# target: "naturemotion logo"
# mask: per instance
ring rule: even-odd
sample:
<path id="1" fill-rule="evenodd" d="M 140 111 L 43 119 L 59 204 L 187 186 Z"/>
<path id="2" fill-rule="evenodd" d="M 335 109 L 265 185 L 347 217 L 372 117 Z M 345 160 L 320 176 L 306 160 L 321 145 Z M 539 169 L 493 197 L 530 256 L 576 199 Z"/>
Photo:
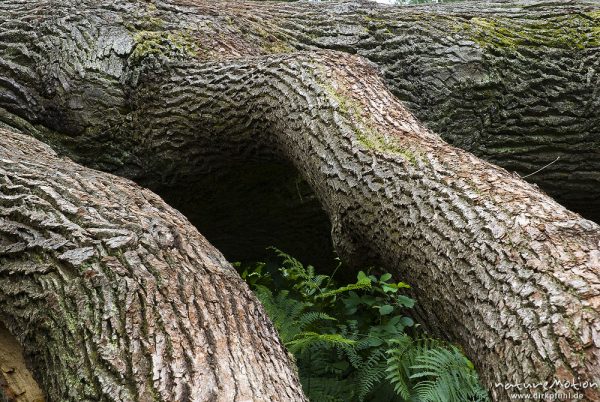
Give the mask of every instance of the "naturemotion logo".
<path id="1" fill-rule="evenodd" d="M 495 383 L 493 388 L 501 388 L 507 391 L 511 400 L 534 400 L 563 401 L 582 400 L 586 389 L 598 389 L 599 383 L 595 381 L 581 380 L 563 380 L 553 379 L 555 380 L 535 383 Z"/>

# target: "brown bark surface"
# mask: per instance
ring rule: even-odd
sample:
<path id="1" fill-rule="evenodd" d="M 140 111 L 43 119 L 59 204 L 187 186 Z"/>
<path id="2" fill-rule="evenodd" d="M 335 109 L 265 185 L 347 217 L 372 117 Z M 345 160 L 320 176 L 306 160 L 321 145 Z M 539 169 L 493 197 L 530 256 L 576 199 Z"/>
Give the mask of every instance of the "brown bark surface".
<path id="1" fill-rule="evenodd" d="M 127 180 L 84 168 L 57 156 L 46 146 L 31 138 L 0 129 L 0 319 L 23 346 L 26 358 L 49 400 L 96 401 L 102 400 L 129 401 L 281 401 L 304 400 L 295 371 L 271 324 L 257 300 L 222 255 L 208 243 L 182 215 L 165 204 L 159 197 Z"/>
<path id="2" fill-rule="evenodd" d="M 20 402 L 41 402 L 45 401 L 43 392 L 33 377 L 24 360 L 22 348 L 18 342 L 2 324 L 0 324 L 0 399 Z"/>
<path id="3" fill-rule="evenodd" d="M 492 386 L 497 382 L 535 382 L 577 378 L 600 382 L 600 227 L 567 209 L 516 175 L 447 144 L 423 125 L 393 93 L 403 92 L 381 76 L 375 65 L 352 52 L 355 35 L 369 37 L 369 30 L 359 35 L 353 25 L 361 14 L 372 18 L 396 18 L 403 27 L 398 33 L 399 41 L 427 31 L 422 22 L 431 20 L 430 27 L 477 22 L 470 7 L 418 8 L 402 11 L 367 4 L 333 3 L 326 5 L 262 5 L 251 3 L 160 2 L 155 5 L 125 2 L 48 3 L 27 1 L 1 4 L 5 37 L 2 48 L 4 121 L 47 142 L 85 164 L 133 178 L 146 185 L 189 188 L 196 178 L 244 161 L 284 162 L 293 165 L 312 189 L 331 222 L 333 242 L 339 255 L 352 265 L 377 263 L 413 285 L 422 322 L 463 346 L 497 401 L 507 400 L 505 392 Z M 493 6 L 485 18 L 510 18 L 516 23 L 530 16 L 579 14 L 595 22 L 594 6 L 581 3 L 566 6 L 550 5 Z M 299 23 L 303 10 L 314 10 L 310 21 L 324 32 L 334 32 L 331 42 L 310 41 Z M 572 102 L 584 108 L 596 101 L 586 80 Z M 590 128 L 588 147 L 594 145 L 596 113 L 574 118 Z M 593 59 L 592 41 L 567 49 Z M 441 44 L 451 46 L 463 36 L 460 29 Z M 435 45 L 430 58 L 453 58 Z M 334 19 L 335 14 L 348 17 L 349 28 Z M 473 40 L 463 46 L 485 52 Z M 347 52 L 324 50 L 315 52 L 314 47 L 338 48 Z M 462 76 L 470 76 L 469 63 L 456 63 L 466 68 Z M 215 252 L 205 241 L 198 248 Z M 599 394 L 587 390 L 590 401 Z M 550 71 L 564 71 L 561 66 L 550 67 Z M 510 79 L 502 83 L 512 92 Z M 519 127 L 531 127 L 525 118 Z M 166 271 L 179 276 L 179 268 Z M 538 101 L 548 105 L 546 96 Z"/>

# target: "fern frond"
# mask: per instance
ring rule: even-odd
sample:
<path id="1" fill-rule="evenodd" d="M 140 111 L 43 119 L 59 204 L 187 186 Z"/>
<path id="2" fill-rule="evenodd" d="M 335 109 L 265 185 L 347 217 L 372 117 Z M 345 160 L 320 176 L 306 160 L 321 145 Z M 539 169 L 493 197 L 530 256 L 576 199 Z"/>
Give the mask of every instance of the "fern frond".
<path id="1" fill-rule="evenodd" d="M 386 360 L 386 356 L 384 350 L 378 349 L 370 356 L 359 370 L 358 375 L 359 380 L 358 391 L 358 397 L 359 401 L 363 401 L 366 397 L 373 389 L 385 376 Z"/>
<path id="2" fill-rule="evenodd" d="M 301 330 L 297 324 L 302 320 L 310 320 L 310 317 L 303 317 L 303 314 L 310 314 L 305 312 L 312 304 L 294 299 L 289 296 L 289 291 L 283 290 L 276 296 L 267 288 L 263 286 L 257 286 L 255 293 L 273 322 L 278 332 L 281 339 L 285 343 L 293 339 Z"/>
<path id="3" fill-rule="evenodd" d="M 304 350 L 309 346 L 320 345 L 332 348 L 338 346 L 353 346 L 356 342 L 356 341 L 348 339 L 338 334 L 321 334 L 314 332 L 301 332 L 292 340 L 286 343 L 286 345 L 291 353 L 295 354 Z"/>
<path id="4" fill-rule="evenodd" d="M 469 366 L 468 361 L 460 351 L 454 347 L 438 347 L 425 351 L 416 358 L 416 364 L 410 367 L 416 372 L 409 377 L 413 379 L 429 378 L 427 380 L 419 381 L 415 387 L 416 394 L 425 402 L 459 402 L 469 400 L 481 391 L 476 376 Z"/>
<path id="5" fill-rule="evenodd" d="M 310 401 L 319 402 L 345 402 L 355 399 L 352 391 L 353 387 L 349 381 L 336 378 L 311 376 L 309 377 L 302 378 L 302 385 L 304 390 Z"/>
<path id="6" fill-rule="evenodd" d="M 409 363 L 412 359 L 412 351 L 414 354 L 414 340 L 407 335 L 404 335 L 396 339 L 390 341 L 391 346 L 395 346 L 387 351 L 388 356 L 386 372 L 387 372 L 386 378 L 394 388 L 394 391 L 404 399 L 409 400 L 411 396 L 410 366 Z"/>
<path id="7" fill-rule="evenodd" d="M 340 294 L 346 292 L 357 290 L 369 289 L 373 287 L 370 281 L 364 281 L 345 286 L 322 293 L 316 296 L 318 298 L 325 298 Z"/>
<path id="8" fill-rule="evenodd" d="M 303 332 L 307 327 L 316 322 L 320 320 L 336 321 L 336 319 L 325 313 L 319 312 L 309 312 L 302 314 L 298 319 L 296 323 L 297 327 Z"/>
<path id="9" fill-rule="evenodd" d="M 341 354 L 345 354 L 348 359 L 350 363 L 355 369 L 359 369 L 363 364 L 363 359 L 361 355 L 357 353 L 356 346 L 356 340 L 355 343 L 351 345 L 353 347 L 349 347 L 345 345 L 338 345 L 338 349 Z"/>

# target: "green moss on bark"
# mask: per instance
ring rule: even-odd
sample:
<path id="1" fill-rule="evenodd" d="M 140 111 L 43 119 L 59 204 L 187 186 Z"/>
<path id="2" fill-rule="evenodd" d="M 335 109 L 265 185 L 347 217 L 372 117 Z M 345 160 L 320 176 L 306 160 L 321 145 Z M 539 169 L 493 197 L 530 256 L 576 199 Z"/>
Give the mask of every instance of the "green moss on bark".
<path id="1" fill-rule="evenodd" d="M 340 112 L 350 118 L 353 124 L 353 129 L 357 140 L 363 147 L 385 153 L 397 155 L 401 156 L 411 164 L 415 166 L 419 158 L 418 154 L 409 149 L 404 148 L 398 145 L 397 142 L 383 134 L 378 130 L 378 128 L 362 116 L 368 112 L 364 112 L 359 103 L 353 100 L 331 85 L 326 82 L 321 82 L 321 85 L 330 100 L 333 100 L 337 105 L 333 105 Z"/>
<path id="2" fill-rule="evenodd" d="M 600 46 L 600 11 L 584 14 L 565 15 L 543 19 L 531 19 L 524 23 L 517 23 L 514 19 L 504 18 L 472 18 L 468 23 L 464 23 L 464 28 L 469 34 L 473 40 L 483 47 L 504 48 L 514 49 L 523 46 L 530 46 L 534 47 L 541 46 L 565 49 L 586 49 Z"/>
<path id="3" fill-rule="evenodd" d="M 151 55 L 158 56 L 164 56 L 168 58 L 191 57 L 196 57 L 199 49 L 194 39 L 191 34 L 187 32 L 167 31 L 140 31 L 134 34 L 135 47 L 131 56 L 135 61 Z"/>

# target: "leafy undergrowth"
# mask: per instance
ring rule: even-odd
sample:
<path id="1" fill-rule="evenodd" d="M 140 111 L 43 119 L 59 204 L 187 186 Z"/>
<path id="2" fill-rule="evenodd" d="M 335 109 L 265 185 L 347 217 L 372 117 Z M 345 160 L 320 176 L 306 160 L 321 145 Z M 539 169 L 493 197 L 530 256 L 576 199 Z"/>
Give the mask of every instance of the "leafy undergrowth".
<path id="1" fill-rule="evenodd" d="M 409 285 L 402 282 L 391 282 L 392 275 L 387 273 L 380 276 L 360 271 L 355 283 L 339 286 L 333 279 L 335 272 L 330 276 L 317 274 L 312 266 L 304 267 L 301 262 L 274 248 L 278 263 L 235 264 L 241 275 L 259 298 L 276 327 L 283 342 L 295 358 L 305 393 L 312 402 L 338 401 L 342 402 L 361 401 L 461 402 L 472 401 L 489 401 L 486 391 L 482 387 L 472 364 L 458 348 L 446 342 L 427 337 L 407 314 L 416 302 L 402 293 Z"/>

